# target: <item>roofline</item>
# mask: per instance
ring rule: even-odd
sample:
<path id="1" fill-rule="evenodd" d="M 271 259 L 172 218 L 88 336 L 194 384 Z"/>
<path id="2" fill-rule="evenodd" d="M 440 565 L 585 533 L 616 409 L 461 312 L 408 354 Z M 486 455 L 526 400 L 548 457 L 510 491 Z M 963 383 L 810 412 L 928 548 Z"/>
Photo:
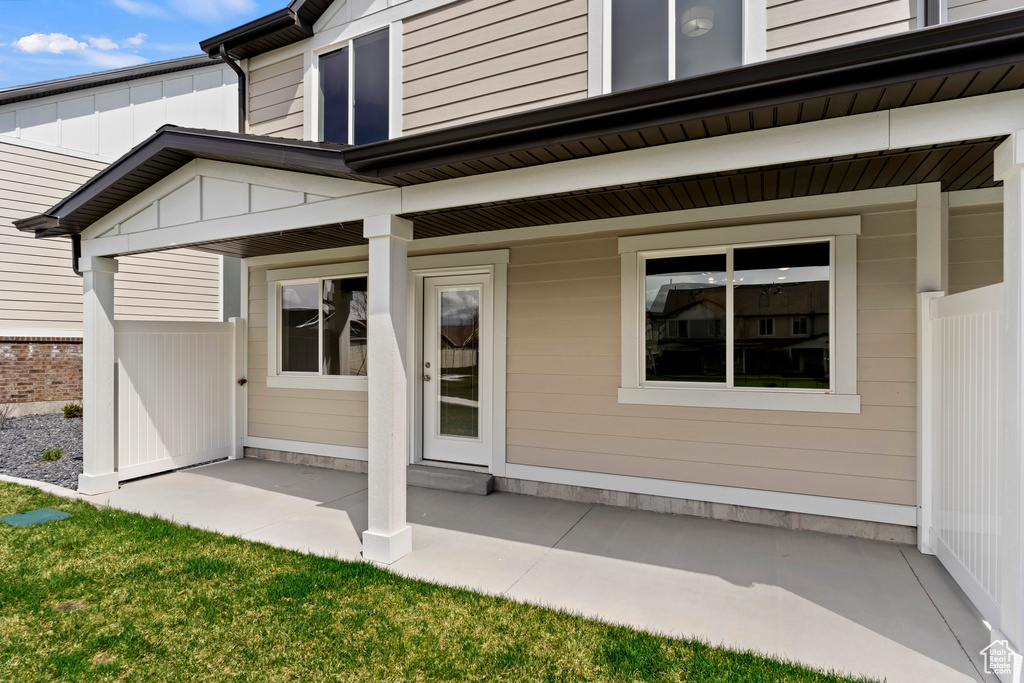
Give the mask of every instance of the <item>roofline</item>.
<path id="1" fill-rule="evenodd" d="M 312 26 L 302 20 L 299 16 L 290 6 L 259 18 L 200 42 L 200 49 L 212 56 L 218 53 L 221 45 L 225 45 L 230 55 L 232 50 L 240 47 L 252 41 L 264 38 L 284 29 L 297 28 L 308 37 L 313 35 Z"/>
<path id="2" fill-rule="evenodd" d="M 33 232 L 39 237 L 73 234 L 74 230 L 60 229 L 60 218 L 70 214 L 118 182 L 126 175 L 162 151 L 175 151 L 187 154 L 237 156 L 254 162 L 284 164 L 305 169 L 309 172 L 324 171 L 336 173 L 351 173 L 344 161 L 343 146 L 337 144 L 264 137 L 208 130 L 181 128 L 171 125 L 164 125 L 145 141 L 134 148 L 43 214 L 14 221 L 15 227 L 24 232 Z"/>
<path id="3" fill-rule="evenodd" d="M 0 106 L 75 91 L 191 69 L 222 63 L 219 56 L 213 58 L 205 54 L 198 55 L 106 71 L 14 87 L 0 90 Z"/>
<path id="4" fill-rule="evenodd" d="M 765 106 L 901 83 L 917 79 L 951 74 L 976 68 L 1024 61 L 1024 11 L 1013 11 L 970 21 L 930 27 L 892 36 L 760 63 L 683 80 L 589 98 L 521 113 L 354 147 L 346 152 L 346 160 L 353 170 L 366 175 L 388 175 L 491 155 L 640 129 Z"/>

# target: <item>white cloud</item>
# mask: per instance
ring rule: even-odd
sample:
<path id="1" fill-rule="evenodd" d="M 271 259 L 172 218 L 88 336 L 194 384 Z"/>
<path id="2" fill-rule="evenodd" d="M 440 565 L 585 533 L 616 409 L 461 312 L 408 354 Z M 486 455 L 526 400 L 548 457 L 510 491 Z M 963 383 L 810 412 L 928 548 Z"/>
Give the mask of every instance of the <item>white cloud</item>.
<path id="1" fill-rule="evenodd" d="M 113 5 L 120 9 L 137 16 L 142 16 L 165 17 L 166 13 L 163 8 L 155 4 L 141 0 L 112 0 Z"/>
<path id="2" fill-rule="evenodd" d="M 104 51 L 111 50 L 115 50 L 119 49 L 119 45 L 108 38 L 104 37 L 99 37 L 85 36 L 85 37 L 91 47 Z"/>
<path id="3" fill-rule="evenodd" d="M 62 33 L 54 33 L 46 34 L 36 33 L 20 38 L 12 44 L 21 51 L 33 54 L 44 52 L 55 54 L 85 50 L 90 46 L 86 43 L 80 42 Z"/>
<path id="4" fill-rule="evenodd" d="M 122 40 L 121 47 L 138 47 L 143 44 L 148 35 L 140 32 L 134 36 Z"/>
<path id="5" fill-rule="evenodd" d="M 81 53 L 87 63 L 105 70 L 134 66 L 145 63 L 150 60 L 138 55 L 127 53 L 91 50 L 86 50 Z"/>
<path id="6" fill-rule="evenodd" d="M 243 14 L 255 11 L 256 5 L 255 0 L 172 0 L 172 4 L 178 11 L 195 20 L 211 23 L 222 21 Z M 136 0 L 113 0 L 117 3 L 124 2 L 136 2 Z"/>

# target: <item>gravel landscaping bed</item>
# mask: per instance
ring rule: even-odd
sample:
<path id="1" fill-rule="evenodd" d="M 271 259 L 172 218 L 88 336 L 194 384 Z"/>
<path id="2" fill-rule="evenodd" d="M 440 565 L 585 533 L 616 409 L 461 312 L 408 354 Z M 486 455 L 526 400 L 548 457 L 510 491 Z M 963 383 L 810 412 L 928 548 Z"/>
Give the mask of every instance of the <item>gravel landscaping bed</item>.
<path id="1" fill-rule="evenodd" d="M 77 489 L 78 475 L 82 473 L 82 418 L 65 418 L 62 413 L 46 415 L 34 415 L 10 418 L 0 433 L 0 474 L 50 483 L 73 490 Z M 60 446 L 63 450 L 60 459 L 50 461 L 42 461 L 43 451 Z"/>

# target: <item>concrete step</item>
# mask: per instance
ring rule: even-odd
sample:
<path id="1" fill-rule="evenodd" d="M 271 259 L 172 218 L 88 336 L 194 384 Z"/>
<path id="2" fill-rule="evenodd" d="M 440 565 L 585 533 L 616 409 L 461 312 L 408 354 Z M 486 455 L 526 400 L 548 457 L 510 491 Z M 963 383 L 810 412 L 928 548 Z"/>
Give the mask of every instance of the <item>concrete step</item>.
<path id="1" fill-rule="evenodd" d="M 409 465 L 407 469 L 407 485 L 431 489 L 486 496 L 494 490 L 494 478 L 489 473 L 445 468 L 441 467 L 424 465 Z"/>

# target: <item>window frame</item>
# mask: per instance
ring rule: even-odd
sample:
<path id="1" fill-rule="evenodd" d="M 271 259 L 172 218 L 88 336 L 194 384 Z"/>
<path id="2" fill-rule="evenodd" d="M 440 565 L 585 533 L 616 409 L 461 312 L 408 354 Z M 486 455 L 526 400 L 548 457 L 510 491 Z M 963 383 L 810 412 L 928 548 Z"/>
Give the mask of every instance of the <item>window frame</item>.
<path id="1" fill-rule="evenodd" d="M 860 402 L 857 386 L 857 303 L 856 242 L 860 229 L 860 216 L 839 217 L 625 237 L 620 238 L 622 327 L 620 403 L 821 412 L 860 413 Z M 714 383 L 647 381 L 645 376 L 646 322 L 645 285 L 646 261 L 653 258 L 714 253 L 727 255 L 727 271 L 732 273 L 732 255 L 735 248 L 811 243 L 830 241 L 830 389 L 732 387 L 734 355 L 727 351 L 727 383 Z M 733 349 L 732 297 L 729 296 L 726 321 L 727 349 Z"/>
<path id="2" fill-rule="evenodd" d="M 308 107 L 310 114 L 308 118 L 310 127 L 307 138 L 314 141 L 323 142 L 320 82 L 320 59 L 345 48 L 349 50 L 347 64 L 349 91 L 347 101 L 347 140 L 343 144 L 354 144 L 355 120 L 354 113 L 355 41 L 366 36 L 382 31 L 387 31 L 388 49 L 388 62 L 387 66 L 388 80 L 388 140 L 400 135 L 401 102 L 396 103 L 396 84 L 401 85 L 400 61 L 396 67 L 395 42 L 396 31 L 401 37 L 401 22 L 392 22 L 378 25 L 311 51 L 308 71 L 312 106 Z M 399 120 L 396 128 L 396 115 Z"/>
<path id="3" fill-rule="evenodd" d="M 368 262 L 361 262 L 271 270 L 267 274 L 267 386 L 271 388 L 310 389 L 327 389 L 347 391 L 367 391 L 367 376 L 341 375 L 322 375 L 323 337 L 322 329 L 323 319 L 321 310 L 318 331 L 318 345 L 321 370 L 315 373 L 307 372 L 281 372 L 281 351 L 281 292 L 283 286 L 318 283 L 321 290 L 323 280 L 368 277 Z M 369 344 L 369 331 L 367 331 L 367 344 Z"/>

